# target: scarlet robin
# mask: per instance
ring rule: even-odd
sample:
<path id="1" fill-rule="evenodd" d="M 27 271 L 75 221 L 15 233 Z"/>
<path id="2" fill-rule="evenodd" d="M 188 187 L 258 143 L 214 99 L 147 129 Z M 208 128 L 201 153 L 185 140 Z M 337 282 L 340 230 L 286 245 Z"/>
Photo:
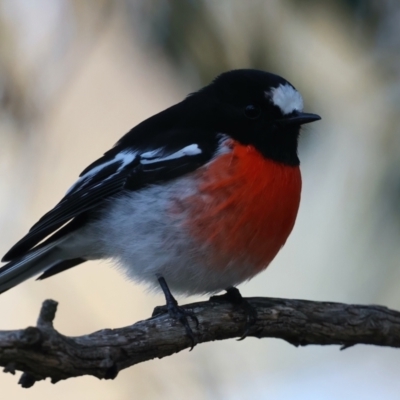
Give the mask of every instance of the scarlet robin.
<path id="1" fill-rule="evenodd" d="M 160 284 L 166 296 L 169 313 L 182 321 L 190 335 L 185 313 L 180 309 L 171 293 L 194 294 L 215 293 L 225 289 L 231 290 L 240 283 L 251 278 L 266 268 L 285 243 L 295 223 L 300 201 L 301 179 L 297 149 L 301 125 L 321 119 L 318 115 L 303 112 L 303 101 L 299 92 L 287 81 L 279 76 L 261 71 L 244 69 L 223 73 L 207 86 L 187 97 L 181 102 L 140 123 L 120 139 L 112 149 L 86 168 L 59 203 L 39 220 L 22 239 L 9 250 L 2 260 L 9 262 L 0 269 L 0 293 L 41 272 L 39 279 L 44 279 L 89 260 L 112 259 L 133 279 L 154 286 Z"/>

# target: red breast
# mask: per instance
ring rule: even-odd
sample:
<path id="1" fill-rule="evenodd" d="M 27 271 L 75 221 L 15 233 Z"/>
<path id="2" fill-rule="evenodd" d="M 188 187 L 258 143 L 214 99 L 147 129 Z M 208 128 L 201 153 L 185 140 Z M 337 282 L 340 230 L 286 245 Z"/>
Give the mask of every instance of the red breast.
<path id="1" fill-rule="evenodd" d="M 188 213 L 187 226 L 190 236 L 202 246 L 207 242 L 212 250 L 212 264 L 225 268 L 227 259 L 241 259 L 251 264 L 255 274 L 266 268 L 286 241 L 294 225 L 299 206 L 301 190 L 301 176 L 299 167 L 287 166 L 267 159 L 252 146 L 244 146 L 230 139 L 228 144 L 230 151 L 222 154 L 208 164 L 195 172 L 195 177 L 198 183 L 198 194 L 187 197 L 182 204 Z"/>

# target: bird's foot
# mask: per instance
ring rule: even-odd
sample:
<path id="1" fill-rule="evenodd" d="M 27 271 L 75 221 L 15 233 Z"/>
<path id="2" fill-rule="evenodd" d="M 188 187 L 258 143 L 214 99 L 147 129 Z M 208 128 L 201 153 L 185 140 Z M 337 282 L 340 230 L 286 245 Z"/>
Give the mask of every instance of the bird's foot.
<path id="1" fill-rule="evenodd" d="M 166 305 L 161 307 L 156 307 L 153 312 L 153 316 L 168 313 L 171 318 L 177 320 L 184 327 L 186 332 L 186 336 L 190 339 L 191 343 L 191 351 L 197 343 L 197 340 L 191 328 L 189 323 L 188 318 L 192 319 L 195 323 L 197 328 L 199 324 L 198 319 L 194 313 L 186 310 L 179 306 L 177 301 L 173 296 L 164 278 L 161 275 L 158 279 L 161 288 L 165 296 L 166 301 Z"/>
<path id="2" fill-rule="evenodd" d="M 238 289 L 234 287 L 229 287 L 231 288 L 226 289 L 226 293 L 222 295 L 214 296 L 210 297 L 210 301 L 223 302 L 230 302 L 233 306 L 241 308 L 244 312 L 246 317 L 246 322 L 244 332 L 238 340 L 242 340 L 246 338 L 249 334 L 252 328 L 255 324 L 257 319 L 257 312 L 255 308 L 243 297 Z"/>

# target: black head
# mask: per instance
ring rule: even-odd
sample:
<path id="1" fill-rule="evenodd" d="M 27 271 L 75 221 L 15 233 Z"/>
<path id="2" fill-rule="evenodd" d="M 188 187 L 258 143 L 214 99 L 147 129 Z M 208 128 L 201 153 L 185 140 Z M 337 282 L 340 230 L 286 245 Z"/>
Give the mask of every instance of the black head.
<path id="1" fill-rule="evenodd" d="M 321 119 L 318 115 L 303 113 L 303 102 L 300 93 L 286 80 L 276 75 L 262 71 L 245 69 L 226 72 L 215 79 L 210 85 L 191 95 L 185 100 L 187 107 L 187 121 L 191 123 L 196 119 L 198 125 L 204 129 L 228 135 L 241 143 L 254 145 L 264 156 L 287 165 L 299 165 L 299 160 L 297 154 L 298 139 L 301 125 Z"/>

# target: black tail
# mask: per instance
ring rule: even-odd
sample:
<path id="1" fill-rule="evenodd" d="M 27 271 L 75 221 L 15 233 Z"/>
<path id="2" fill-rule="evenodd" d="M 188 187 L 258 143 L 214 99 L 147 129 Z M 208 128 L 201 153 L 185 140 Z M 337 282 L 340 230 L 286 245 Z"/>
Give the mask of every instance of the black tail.
<path id="1" fill-rule="evenodd" d="M 57 240 L 53 240 L 49 243 L 44 243 L 31 250 L 26 254 L 11 261 L 0 269 L 0 294 L 24 281 L 42 272 L 42 274 L 39 279 L 44 279 L 86 261 L 85 259 L 75 257 L 73 259 L 69 253 L 59 245 L 66 239 L 64 237 Z"/>

